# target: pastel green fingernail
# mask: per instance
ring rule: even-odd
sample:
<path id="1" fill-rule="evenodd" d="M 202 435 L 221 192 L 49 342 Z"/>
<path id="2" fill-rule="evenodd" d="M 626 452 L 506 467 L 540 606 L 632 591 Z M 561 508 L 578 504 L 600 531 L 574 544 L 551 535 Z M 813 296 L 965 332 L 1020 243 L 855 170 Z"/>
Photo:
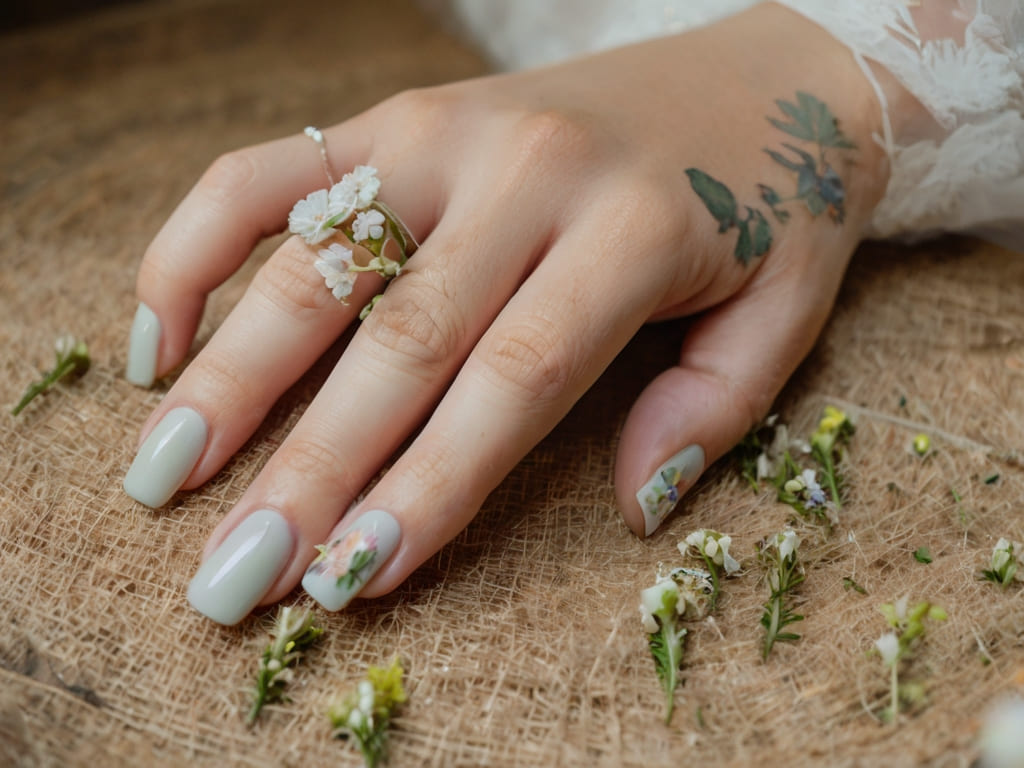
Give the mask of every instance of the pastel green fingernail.
<path id="1" fill-rule="evenodd" d="M 148 388 L 154 383 L 161 328 L 160 321 L 152 310 L 144 303 L 140 303 L 131 328 L 125 378 L 130 382 L 139 386 Z"/>
<path id="2" fill-rule="evenodd" d="M 143 443 L 124 479 L 124 491 L 139 502 L 155 508 L 162 506 L 171 498 L 192 471 L 204 448 L 207 436 L 207 426 L 201 415 L 190 408 L 180 407 L 168 412 L 152 431 Z"/>
<path id="3" fill-rule="evenodd" d="M 193 607 L 208 618 L 225 625 L 234 625 L 248 615 L 276 580 L 288 562 L 294 547 L 294 541 L 289 523 L 278 513 L 267 508 L 252 513 L 237 526 L 202 565 L 189 585 L 187 597 Z"/>
<path id="4" fill-rule="evenodd" d="M 676 454 L 659 467 L 647 483 L 637 492 L 636 497 L 643 512 L 645 531 L 645 537 L 651 535 L 677 504 L 681 495 L 700 475 L 704 471 L 705 455 L 703 448 L 698 445 L 691 445 Z"/>
<path id="5" fill-rule="evenodd" d="M 302 586 L 319 604 L 329 611 L 336 611 L 345 607 L 397 548 L 401 535 L 399 523 L 387 511 L 373 510 L 362 515 L 339 536 L 327 544 L 318 548 L 321 553 L 312 563 L 303 577 Z"/>

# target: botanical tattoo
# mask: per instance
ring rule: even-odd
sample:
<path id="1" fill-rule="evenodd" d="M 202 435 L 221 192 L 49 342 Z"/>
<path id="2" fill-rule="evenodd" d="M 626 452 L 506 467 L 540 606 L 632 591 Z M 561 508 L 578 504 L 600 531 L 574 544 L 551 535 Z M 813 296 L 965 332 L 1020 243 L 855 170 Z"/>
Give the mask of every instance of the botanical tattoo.
<path id="1" fill-rule="evenodd" d="M 773 187 L 765 184 L 757 184 L 761 200 L 778 223 L 786 224 L 792 212 L 784 206 L 795 201 L 803 201 L 813 218 L 827 212 L 834 223 L 842 224 L 844 220 L 845 191 L 841 177 L 826 158 L 826 150 L 847 150 L 857 148 L 839 129 L 838 121 L 825 104 L 808 93 L 798 91 L 796 103 L 780 99 L 775 102 L 785 119 L 768 116 L 768 120 L 774 127 L 803 142 L 816 145 L 816 154 L 789 142 L 781 142 L 782 151 L 767 148 L 763 149 L 775 162 L 796 174 L 795 194 L 784 196 Z M 720 234 L 736 227 L 739 233 L 733 256 L 744 266 L 770 249 L 773 241 L 772 228 L 765 214 L 759 208 L 744 204 L 742 209 L 735 196 L 727 186 L 700 169 L 690 168 L 685 171 L 692 186 L 718 224 Z"/>

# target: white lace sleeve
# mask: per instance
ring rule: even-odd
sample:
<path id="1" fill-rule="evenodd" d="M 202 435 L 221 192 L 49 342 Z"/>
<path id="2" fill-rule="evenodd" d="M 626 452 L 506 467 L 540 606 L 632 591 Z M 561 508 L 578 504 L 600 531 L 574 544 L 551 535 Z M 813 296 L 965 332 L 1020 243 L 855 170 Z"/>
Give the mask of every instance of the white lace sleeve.
<path id="1" fill-rule="evenodd" d="M 868 236 L 917 238 L 943 231 L 969 231 L 1024 252 L 1024 24 L 1024 4 L 1017 0 L 832 0 L 776 0 L 820 25 L 854 52 L 879 95 L 886 125 L 883 141 L 892 162 L 891 178 L 884 198 L 876 209 Z M 887 69 L 929 112 L 934 121 L 890 126 L 883 90 L 863 59 L 867 58 Z"/>

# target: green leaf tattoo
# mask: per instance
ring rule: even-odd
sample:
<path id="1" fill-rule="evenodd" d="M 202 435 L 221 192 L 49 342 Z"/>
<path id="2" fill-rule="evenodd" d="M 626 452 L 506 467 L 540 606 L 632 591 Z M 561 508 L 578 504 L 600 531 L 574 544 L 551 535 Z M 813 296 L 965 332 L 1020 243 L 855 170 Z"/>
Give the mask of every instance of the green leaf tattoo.
<path id="1" fill-rule="evenodd" d="M 843 149 L 852 149 L 857 146 L 842 134 L 838 127 L 838 122 L 825 104 L 812 95 L 805 92 L 797 92 L 797 104 L 780 99 L 775 102 L 779 108 L 792 122 L 787 122 L 768 116 L 769 122 L 777 128 L 799 139 L 816 143 L 822 147 L 831 147 Z"/>
<path id="2" fill-rule="evenodd" d="M 766 117 L 773 126 L 793 137 L 817 145 L 817 156 L 791 143 L 781 142 L 782 151 L 765 148 L 765 153 L 778 164 L 796 174 L 796 193 L 786 198 L 774 188 L 765 184 L 757 184 L 761 200 L 779 225 L 787 223 L 792 215 L 783 205 L 796 201 L 802 202 L 814 218 L 827 212 L 834 223 L 843 224 L 845 215 L 845 188 L 839 175 L 825 157 L 826 149 L 854 150 L 857 146 L 841 132 L 837 120 L 826 104 L 807 92 L 797 92 L 796 103 L 780 99 L 775 102 L 786 119 Z M 739 215 L 741 207 L 732 191 L 722 182 L 697 168 L 687 168 L 686 173 L 694 190 L 718 224 L 718 233 L 725 233 L 734 227 L 739 232 L 733 254 L 743 267 L 769 251 L 773 242 L 773 233 L 768 219 L 760 209 L 743 204 L 744 216 Z"/>
<path id="3" fill-rule="evenodd" d="M 694 190 L 701 198 L 714 218 L 719 222 L 719 233 L 723 233 L 732 227 L 737 225 L 738 206 L 735 198 L 731 191 L 723 184 L 697 168 L 691 168 L 686 171 Z"/>

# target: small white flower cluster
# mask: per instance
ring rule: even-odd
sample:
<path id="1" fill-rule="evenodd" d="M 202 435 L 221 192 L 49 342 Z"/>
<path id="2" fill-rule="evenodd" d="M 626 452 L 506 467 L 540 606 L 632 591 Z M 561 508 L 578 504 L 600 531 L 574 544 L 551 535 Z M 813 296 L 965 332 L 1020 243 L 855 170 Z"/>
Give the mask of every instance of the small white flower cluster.
<path id="1" fill-rule="evenodd" d="M 356 705 L 349 714 L 347 720 L 347 727 L 355 732 L 367 728 L 372 729 L 376 694 L 372 682 L 368 680 L 358 682 L 356 693 Z"/>
<path id="2" fill-rule="evenodd" d="M 790 560 L 794 559 L 801 540 L 794 530 L 788 528 L 765 540 L 764 549 L 774 548 L 778 549 L 780 561 Z"/>
<path id="3" fill-rule="evenodd" d="M 386 233 L 387 216 L 373 205 L 381 187 L 376 168 L 359 165 L 329 189 L 317 190 L 295 204 L 289 216 L 289 231 L 303 238 L 309 245 L 316 245 L 333 236 L 343 227 L 353 242 L 365 244 L 374 256 L 366 266 L 356 266 L 352 249 L 335 242 L 319 250 L 315 266 L 336 299 L 343 302 L 352 293 L 358 272 L 374 271 L 387 279 L 396 276 L 400 271 L 405 258 L 404 252 L 400 261 L 395 261 L 383 255 L 381 242 Z"/>
<path id="4" fill-rule="evenodd" d="M 686 568 L 675 568 L 667 575 L 659 573 L 653 586 L 644 589 L 641 593 L 640 613 L 644 631 L 650 634 L 658 633 L 660 626 L 657 617 L 663 622 L 680 618 L 698 618 L 703 616 L 707 610 L 708 596 L 710 589 L 710 575 L 702 571 Z M 667 615 L 668 606 L 674 610 L 674 616 Z"/>
<path id="5" fill-rule="evenodd" d="M 375 199 L 380 187 L 380 181 L 377 177 L 377 170 L 373 167 L 359 165 L 328 190 L 323 189 L 310 193 L 305 199 L 297 201 L 289 216 L 289 231 L 300 236 L 310 245 L 316 245 L 336 233 L 336 227 L 355 213 L 367 209 Z M 382 215 L 378 225 L 383 223 Z"/>
<path id="6" fill-rule="evenodd" d="M 696 550 L 698 556 L 703 556 L 715 564 L 723 567 L 728 576 L 740 570 L 740 564 L 728 553 L 732 542 L 731 537 L 712 530 L 700 529 L 688 535 L 684 541 L 678 544 L 678 548 L 682 555 L 687 555 L 690 547 Z"/>
<path id="7" fill-rule="evenodd" d="M 817 479 L 815 470 L 810 468 L 802 471 L 800 475 L 787 481 L 783 487 L 786 492 L 798 497 L 802 500 L 806 508 L 811 509 L 825 506 L 827 502 L 827 497 Z"/>
<path id="8" fill-rule="evenodd" d="M 986 578 L 1005 586 L 1015 579 L 1021 580 L 1024 575 L 1019 567 L 1020 563 L 1019 554 L 1021 550 L 1021 544 L 1004 538 L 1000 538 L 994 548 L 990 560 L 990 569 L 983 572 Z"/>
<path id="9" fill-rule="evenodd" d="M 770 443 L 766 445 L 756 459 L 756 480 L 774 480 L 777 474 L 784 463 L 784 456 L 789 451 L 795 451 L 801 454 L 809 454 L 811 449 L 809 442 L 801 439 L 790 439 L 788 427 L 785 423 L 780 422 L 778 414 L 771 414 L 764 420 L 762 427 L 772 430 Z"/>

